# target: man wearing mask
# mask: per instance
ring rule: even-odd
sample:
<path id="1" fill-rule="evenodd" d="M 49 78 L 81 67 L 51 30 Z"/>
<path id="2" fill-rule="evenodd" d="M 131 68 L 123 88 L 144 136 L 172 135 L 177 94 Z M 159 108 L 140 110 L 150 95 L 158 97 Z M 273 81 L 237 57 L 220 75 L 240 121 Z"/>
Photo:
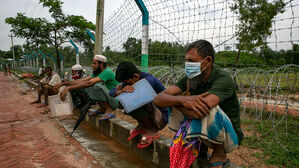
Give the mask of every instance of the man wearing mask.
<path id="1" fill-rule="evenodd" d="M 71 91 L 79 89 L 83 89 L 83 91 L 87 93 L 88 96 L 91 100 L 99 102 L 101 106 L 103 109 L 101 107 L 101 112 L 108 114 L 112 114 L 113 110 L 117 108 L 117 103 L 115 99 L 113 97 L 109 96 L 109 90 L 115 87 L 119 84 L 115 79 L 115 75 L 113 71 L 109 68 L 107 68 L 107 59 L 105 56 L 101 55 L 95 55 L 93 59 L 92 67 L 93 71 L 92 76 L 90 76 L 80 79 L 75 80 L 68 82 L 64 82 L 55 86 L 55 90 L 61 87 L 62 86 L 67 86 L 61 91 L 60 96 L 61 100 L 65 100 L 65 94 L 69 91 Z M 72 77 L 77 78 L 76 74 Z"/>
<path id="2" fill-rule="evenodd" d="M 83 91 L 81 89 L 78 89 L 71 91 L 71 94 L 73 102 L 74 107 L 77 108 L 81 109 L 87 102 L 88 100 L 87 94 Z M 83 72 L 83 67 L 79 64 L 76 64 L 71 67 L 72 72 L 72 80 L 77 80 L 82 79 L 86 77 L 87 77 L 84 71 Z"/>
<path id="3" fill-rule="evenodd" d="M 72 71 L 72 79 L 75 80 L 82 79 L 86 77 L 86 75 L 83 70 L 83 68 L 80 64 L 77 64 L 73 65 L 71 69 Z"/>
<path id="4" fill-rule="evenodd" d="M 240 108 L 236 93 L 235 86 L 229 74 L 220 69 L 213 66 L 215 52 L 213 47 L 207 40 L 199 40 L 190 44 L 187 48 L 185 56 L 185 68 L 186 76 L 184 77 L 173 86 L 169 87 L 155 97 L 154 102 L 155 105 L 161 107 L 174 107 L 179 110 L 182 115 L 184 120 L 191 120 L 190 128 L 187 131 L 186 139 L 198 138 L 200 145 L 199 157 L 198 160 L 203 160 L 207 161 L 207 153 L 208 147 L 212 149 L 213 153 L 208 161 L 208 167 L 212 167 L 216 168 L 225 166 L 229 161 L 227 158 L 226 153 L 230 152 L 236 149 L 241 142 L 243 135 L 240 125 Z M 192 95 L 182 95 L 182 93 L 186 93 L 186 91 Z M 200 167 L 205 167 L 204 163 L 200 162 Z M 169 118 L 169 124 L 171 124 L 171 118 Z"/>

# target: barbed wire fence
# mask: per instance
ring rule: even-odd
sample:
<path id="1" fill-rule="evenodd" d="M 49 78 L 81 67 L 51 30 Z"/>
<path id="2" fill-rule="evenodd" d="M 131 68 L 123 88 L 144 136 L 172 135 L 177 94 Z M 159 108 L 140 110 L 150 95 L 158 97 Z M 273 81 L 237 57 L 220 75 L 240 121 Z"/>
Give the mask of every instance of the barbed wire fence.
<path id="1" fill-rule="evenodd" d="M 287 136 L 290 125 L 288 126 L 289 116 L 299 116 L 299 82 L 298 78 L 299 66 L 295 64 L 282 65 L 272 64 L 257 61 L 252 63 L 257 57 L 250 58 L 251 63 L 246 63 L 246 59 L 238 66 L 238 70 L 232 69 L 234 61 L 226 62 L 222 60 L 217 60 L 217 54 L 223 53 L 223 51 L 236 51 L 238 42 L 237 37 L 238 15 L 232 12 L 230 8 L 234 2 L 233 0 L 144 0 L 145 5 L 149 12 L 149 72 L 157 77 L 167 86 L 173 85 L 177 81 L 183 77 L 184 73 L 183 69 L 185 48 L 188 44 L 199 39 L 205 39 L 212 43 L 217 53 L 215 58 L 216 66 L 222 68 L 236 78 L 236 83 L 238 87 L 237 93 L 242 107 L 241 112 L 243 129 L 247 136 L 252 136 L 263 137 L 270 131 L 264 127 L 269 120 L 272 125 L 271 131 L 278 135 L 282 132 Z M 110 65 L 116 67 L 119 62 L 126 60 L 132 61 L 140 67 L 142 30 L 141 23 L 141 14 L 134 0 L 125 0 L 123 4 L 105 21 L 104 28 L 104 49 L 106 55 L 110 60 Z M 299 57 L 299 50 L 294 50 L 294 45 L 299 43 L 299 1 L 286 1 L 285 12 L 276 16 L 273 21 L 273 25 L 271 29 L 272 34 L 267 40 L 267 44 L 272 51 L 282 53 L 274 59 L 287 54 L 291 55 L 291 63 Z M 275 138 L 276 144 L 285 150 L 289 150 L 281 139 Z M 248 127 L 247 118 L 253 118 L 255 122 L 251 123 L 252 124 Z M 258 134 L 252 134 L 253 130 L 245 130 L 250 128 L 258 130 Z M 296 124 L 292 124 L 293 129 L 299 129 L 298 121 Z M 258 123 L 262 129 L 258 129 L 255 126 Z M 259 51 L 253 50 L 248 53 L 256 53 Z"/>
<path id="2" fill-rule="evenodd" d="M 290 117 L 299 117 L 299 65 L 293 63 L 295 59 L 299 59 L 299 47 L 295 50 L 294 45 L 299 44 L 299 1 L 286 1 L 285 12 L 276 16 L 273 21 L 273 25 L 271 29 L 272 34 L 267 40 L 267 45 L 275 52 L 280 54 L 274 59 L 279 60 L 281 56 L 289 55 L 291 60 L 289 64 L 284 65 L 261 62 L 255 54 L 260 51 L 248 51 L 251 55 L 250 60 L 244 60 L 241 54 L 239 65 L 237 69 L 233 69 L 233 60 L 235 56 L 225 55 L 230 59 L 222 60 L 218 56 L 226 52 L 233 52 L 237 50 L 237 27 L 239 23 L 237 14 L 233 13 L 230 8 L 235 0 L 143 0 L 149 12 L 149 66 L 148 71 L 162 81 L 165 86 L 172 85 L 184 76 L 184 59 L 185 47 L 190 43 L 199 39 L 205 39 L 212 43 L 216 51 L 215 66 L 221 68 L 230 73 L 235 80 L 237 87 L 237 93 L 241 107 L 242 126 L 246 136 L 253 137 L 251 141 L 261 140 L 270 133 L 277 135 L 275 138 L 271 139 L 277 147 L 287 151 L 291 150 L 279 136 L 287 136 L 289 130 L 298 130 L 299 126 L 298 121 L 290 124 L 291 120 Z M 108 58 L 108 64 L 114 71 L 119 62 L 126 61 L 134 62 L 139 68 L 141 61 L 142 15 L 134 0 L 125 0 L 123 4 L 104 22 L 104 53 Z M 92 56 L 84 58 L 87 66 Z M 89 75 L 91 73 L 91 68 L 86 66 Z M 29 71 L 31 67 L 23 67 L 24 70 Z M 267 128 L 270 122 L 271 128 Z M 299 141 L 298 136 L 296 141 Z"/>

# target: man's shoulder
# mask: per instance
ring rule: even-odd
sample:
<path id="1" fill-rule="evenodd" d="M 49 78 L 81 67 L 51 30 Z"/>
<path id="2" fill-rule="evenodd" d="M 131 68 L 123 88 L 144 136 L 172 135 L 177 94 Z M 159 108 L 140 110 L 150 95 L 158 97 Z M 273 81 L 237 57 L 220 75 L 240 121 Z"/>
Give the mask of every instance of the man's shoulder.
<path id="1" fill-rule="evenodd" d="M 54 72 L 53 77 L 57 78 L 58 77 L 60 76 L 58 74 Z"/>
<path id="2" fill-rule="evenodd" d="M 106 72 L 113 72 L 113 70 L 107 67 L 103 72 L 105 71 Z"/>
<path id="3" fill-rule="evenodd" d="M 149 81 L 156 82 L 157 81 L 161 81 L 153 75 L 149 73 L 143 72 L 141 72 L 142 79 L 143 78 L 144 78 Z"/>
<path id="4" fill-rule="evenodd" d="M 102 72 L 99 74 L 114 74 L 113 70 L 109 68 L 107 68 Z"/>
<path id="5" fill-rule="evenodd" d="M 216 79 L 217 78 L 221 78 L 219 77 L 223 78 L 227 78 L 231 79 L 231 77 L 230 73 L 220 68 L 215 68 Z"/>

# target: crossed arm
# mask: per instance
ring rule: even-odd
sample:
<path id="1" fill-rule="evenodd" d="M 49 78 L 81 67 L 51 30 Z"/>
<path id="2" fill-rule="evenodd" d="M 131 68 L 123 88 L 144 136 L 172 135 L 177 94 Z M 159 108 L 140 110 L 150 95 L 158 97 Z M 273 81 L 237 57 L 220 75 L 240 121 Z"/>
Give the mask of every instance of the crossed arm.
<path id="1" fill-rule="evenodd" d="M 190 118 L 200 119 L 205 116 L 208 115 L 210 110 L 214 107 L 220 102 L 220 98 L 217 96 L 213 94 L 211 94 L 207 92 L 200 95 L 186 96 L 181 96 L 182 91 L 179 87 L 175 86 L 171 86 L 160 93 L 154 98 L 154 104 L 160 107 L 168 107 L 175 106 L 181 110 L 185 116 L 189 117 Z"/>

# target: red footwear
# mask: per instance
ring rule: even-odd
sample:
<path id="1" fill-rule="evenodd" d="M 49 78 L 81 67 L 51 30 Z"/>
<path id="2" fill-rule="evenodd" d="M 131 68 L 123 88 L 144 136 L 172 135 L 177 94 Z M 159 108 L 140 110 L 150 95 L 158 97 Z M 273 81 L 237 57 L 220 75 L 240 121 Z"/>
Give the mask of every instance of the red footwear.
<path id="1" fill-rule="evenodd" d="M 39 108 L 47 107 L 49 105 L 43 104 L 40 105 L 36 107 Z"/>
<path id="2" fill-rule="evenodd" d="M 160 138 L 160 136 L 158 133 L 153 135 L 152 136 L 147 134 L 143 135 L 143 136 L 140 142 L 137 146 L 137 148 L 144 148 L 148 146 L 156 139 Z"/>
<path id="3" fill-rule="evenodd" d="M 130 131 L 130 135 L 127 139 L 127 141 L 129 141 L 136 137 L 137 135 L 142 134 L 147 132 L 144 130 L 137 131 L 134 127 L 134 129 Z"/>

